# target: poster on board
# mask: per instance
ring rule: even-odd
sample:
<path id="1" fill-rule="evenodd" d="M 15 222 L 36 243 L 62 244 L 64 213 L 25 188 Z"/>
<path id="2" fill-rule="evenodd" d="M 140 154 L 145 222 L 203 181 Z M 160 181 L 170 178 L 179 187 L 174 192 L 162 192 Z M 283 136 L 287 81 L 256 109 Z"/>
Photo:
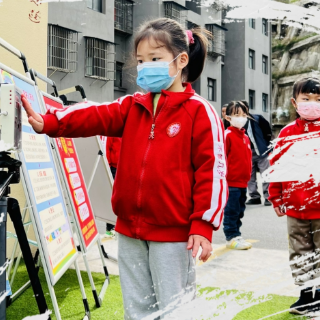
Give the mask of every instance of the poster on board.
<path id="1" fill-rule="evenodd" d="M 77 221 L 83 243 L 86 249 L 93 243 L 98 235 L 98 231 L 89 197 L 82 172 L 76 149 L 72 138 L 55 138 L 54 140 L 59 156 L 60 165 L 64 175 L 69 192 L 69 195 L 74 207 Z M 52 107 L 60 109 L 64 108 L 62 101 L 60 102 L 55 98 L 43 92 L 41 94 L 47 111 Z"/>
<path id="2" fill-rule="evenodd" d="M 23 175 L 27 189 L 26 197 L 29 197 L 32 208 L 31 213 L 33 215 L 34 227 L 38 237 L 39 247 L 41 246 L 45 259 L 44 263 L 48 269 L 52 286 L 56 283 L 77 257 L 77 252 L 60 185 L 51 150 L 50 144 L 47 136 L 36 133 L 28 122 L 27 115 L 23 110 L 22 123 L 22 150 L 18 155 L 22 163 L 22 167 Z M 0 82 L 15 84 L 25 95 L 36 112 L 40 113 L 40 106 L 34 83 L 29 79 L 5 66 L 0 63 Z"/>

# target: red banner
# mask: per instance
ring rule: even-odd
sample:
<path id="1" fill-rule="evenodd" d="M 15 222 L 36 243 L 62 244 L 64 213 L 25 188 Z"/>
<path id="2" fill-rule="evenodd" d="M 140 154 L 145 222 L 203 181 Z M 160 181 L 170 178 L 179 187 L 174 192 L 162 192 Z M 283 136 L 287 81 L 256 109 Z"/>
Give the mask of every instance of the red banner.
<path id="1" fill-rule="evenodd" d="M 81 229 L 81 232 L 86 246 L 87 248 L 96 236 L 98 232 L 88 194 L 84 181 L 78 158 L 75 149 L 73 139 L 69 138 L 57 138 L 55 139 L 57 146 L 61 161 L 68 185 L 70 193 Z M 63 105 L 45 96 L 43 96 L 46 106 L 47 111 L 52 107 L 56 108 L 63 109 Z"/>

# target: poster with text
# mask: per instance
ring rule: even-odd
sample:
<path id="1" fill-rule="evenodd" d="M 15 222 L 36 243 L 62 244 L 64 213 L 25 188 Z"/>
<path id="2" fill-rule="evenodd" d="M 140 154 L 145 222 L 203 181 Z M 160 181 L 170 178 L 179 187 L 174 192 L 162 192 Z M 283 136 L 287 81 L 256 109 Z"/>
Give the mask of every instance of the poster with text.
<path id="1" fill-rule="evenodd" d="M 62 274 L 62 270 L 69 267 L 77 253 L 71 229 L 61 191 L 57 173 L 54 164 L 50 150 L 50 145 L 47 136 L 38 134 L 33 130 L 27 119 L 27 114 L 23 110 L 22 145 L 22 151 L 20 155 L 25 171 L 25 178 L 32 204 L 35 208 L 33 209 L 42 247 L 45 255 L 48 261 L 50 276 L 54 285 L 58 280 Z M 22 90 L 35 111 L 40 113 L 40 108 L 35 86 L 5 71 L 0 69 L 0 81 L 4 83 L 10 83 L 14 84 Z"/>
<path id="2" fill-rule="evenodd" d="M 55 138 L 59 155 L 68 186 L 71 198 L 76 212 L 85 246 L 87 249 L 98 234 L 98 232 L 88 194 L 85 184 L 77 154 L 76 153 L 73 139 L 67 138 Z M 62 109 L 64 105 L 44 95 L 43 96 L 47 111 L 52 107 Z"/>

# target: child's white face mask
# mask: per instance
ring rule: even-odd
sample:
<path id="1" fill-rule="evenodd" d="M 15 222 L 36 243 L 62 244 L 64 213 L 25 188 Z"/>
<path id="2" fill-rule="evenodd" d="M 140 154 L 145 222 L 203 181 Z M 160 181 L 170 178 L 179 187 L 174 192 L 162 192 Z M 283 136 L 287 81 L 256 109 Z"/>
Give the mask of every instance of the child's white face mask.
<path id="1" fill-rule="evenodd" d="M 244 127 L 247 121 L 247 117 L 237 116 L 239 117 L 233 116 L 229 116 L 230 118 L 230 120 L 229 120 L 232 126 L 236 127 L 236 128 L 240 129 Z"/>

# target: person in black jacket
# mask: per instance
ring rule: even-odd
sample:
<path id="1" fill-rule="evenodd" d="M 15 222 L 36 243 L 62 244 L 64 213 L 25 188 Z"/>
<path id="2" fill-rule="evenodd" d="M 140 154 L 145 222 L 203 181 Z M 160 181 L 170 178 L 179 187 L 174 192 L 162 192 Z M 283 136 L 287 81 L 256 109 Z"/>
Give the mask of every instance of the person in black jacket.
<path id="1" fill-rule="evenodd" d="M 272 132 L 271 127 L 268 121 L 261 115 L 253 115 L 249 113 L 248 121 L 244 127 L 249 138 L 251 143 L 252 157 L 252 169 L 251 178 L 248 184 L 248 188 L 251 199 L 247 201 L 246 205 L 252 205 L 261 204 L 261 196 L 258 190 L 257 179 L 256 173 L 259 169 L 261 175 L 269 166 L 268 156 L 271 150 L 269 148 L 270 142 L 272 138 Z M 264 204 L 266 206 L 272 206 L 268 199 L 269 195 L 268 191 L 269 183 L 263 183 L 263 195 L 265 199 Z M 242 101 L 249 110 L 249 106 L 247 101 L 243 100 Z"/>

